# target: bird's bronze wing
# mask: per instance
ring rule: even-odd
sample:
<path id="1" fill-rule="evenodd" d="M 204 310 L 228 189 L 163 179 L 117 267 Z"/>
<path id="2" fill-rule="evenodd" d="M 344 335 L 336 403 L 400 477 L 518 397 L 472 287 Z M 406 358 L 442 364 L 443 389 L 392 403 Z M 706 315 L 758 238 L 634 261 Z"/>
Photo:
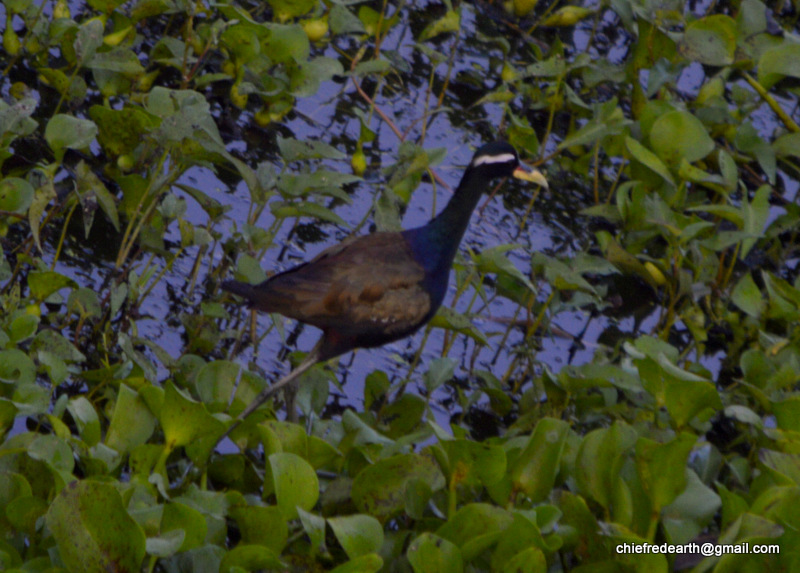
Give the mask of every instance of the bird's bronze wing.
<path id="1" fill-rule="evenodd" d="M 376 233 L 346 241 L 325 251 L 309 262 L 274 276 L 255 288 L 273 303 L 268 305 L 254 301 L 256 307 L 282 314 L 322 328 L 334 328 L 343 335 L 352 334 L 363 338 L 373 332 L 385 336 L 401 336 L 420 325 L 431 309 L 430 297 L 423 287 L 424 271 L 399 233 Z"/>

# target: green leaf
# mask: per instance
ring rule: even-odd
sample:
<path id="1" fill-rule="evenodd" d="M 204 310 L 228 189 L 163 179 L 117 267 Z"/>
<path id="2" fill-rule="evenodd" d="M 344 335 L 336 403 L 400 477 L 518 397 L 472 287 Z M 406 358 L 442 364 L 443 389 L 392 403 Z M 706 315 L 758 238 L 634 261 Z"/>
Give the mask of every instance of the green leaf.
<path id="1" fill-rule="evenodd" d="M 552 489 L 559 470 L 559 465 L 565 442 L 569 433 L 569 426 L 566 422 L 552 418 L 543 418 L 537 424 L 526 446 L 510 469 L 510 476 L 514 491 L 522 492 L 535 503 L 546 499 Z"/>
<path id="2" fill-rule="evenodd" d="M 46 519 L 48 528 L 52 531 L 62 560 L 70 570 L 91 573 L 103 573 L 109 571 L 124 571 L 132 573 L 140 570 L 145 554 L 145 536 L 142 530 L 126 511 L 120 495 L 113 485 L 86 480 L 72 482 L 60 492 L 49 508 Z"/>
<path id="3" fill-rule="evenodd" d="M 468 336 L 480 344 L 484 345 L 488 345 L 489 341 L 483 331 L 473 325 L 469 318 L 465 315 L 445 306 L 441 306 L 429 323 L 431 327 L 441 328 L 459 333 Z"/>
<path id="4" fill-rule="evenodd" d="M 22 179 L 14 177 L 7 177 L 0 180 L 0 211 L 6 211 L 14 213 L 24 213 L 28 210 L 32 203 L 34 198 L 34 189 L 28 182 Z"/>
<path id="5" fill-rule="evenodd" d="M 284 162 L 289 163 L 300 160 L 319 159 L 324 159 L 341 160 L 347 157 L 344 153 L 332 146 L 319 141 L 303 141 L 292 138 L 285 138 L 279 135 L 277 138 L 277 142 L 279 150 Z"/>
<path id="6" fill-rule="evenodd" d="M 336 537 L 350 559 L 354 559 L 367 554 L 374 553 L 381 549 L 384 539 L 383 529 L 379 521 L 370 515 L 357 514 L 355 515 L 329 518 L 328 522 Z"/>
<path id="7" fill-rule="evenodd" d="M 356 34 L 364 34 L 366 31 L 360 19 L 344 6 L 335 3 L 329 14 L 329 24 L 331 33 L 335 35 Z"/>
<path id="8" fill-rule="evenodd" d="M 765 89 L 769 90 L 772 86 L 785 77 L 800 78 L 800 44 L 785 39 L 780 45 L 772 49 L 765 51 L 761 56 L 758 63 L 758 77 L 759 81 Z"/>
<path id="9" fill-rule="evenodd" d="M 452 379 L 455 370 L 456 362 L 450 358 L 445 357 L 433 360 L 423 377 L 428 394 L 433 392 L 446 382 Z"/>
<path id="10" fill-rule="evenodd" d="M 120 384 L 116 402 L 108 429 L 105 444 L 124 455 L 129 453 L 138 446 L 146 443 L 155 430 L 157 420 L 143 400 L 135 391 L 125 384 Z"/>
<path id="11" fill-rule="evenodd" d="M 460 11 L 454 10 L 449 10 L 440 18 L 427 25 L 420 34 L 418 41 L 424 42 L 442 34 L 451 33 L 457 33 L 460 29 Z"/>
<path id="12" fill-rule="evenodd" d="M 384 562 L 380 555 L 374 553 L 370 553 L 358 557 L 340 565 L 331 570 L 330 573 L 376 573 L 383 568 Z"/>
<path id="13" fill-rule="evenodd" d="M 680 49 L 683 56 L 692 61 L 697 61 L 703 64 L 714 66 L 725 66 L 733 63 L 738 37 L 736 25 L 733 19 L 728 16 L 720 14 L 714 14 L 693 22 L 687 26 Z"/>
<path id="14" fill-rule="evenodd" d="M 28 284 L 33 298 L 38 301 L 44 301 L 52 294 L 66 287 L 73 288 L 78 288 L 77 283 L 72 279 L 54 271 L 39 271 L 28 274 Z"/>
<path id="15" fill-rule="evenodd" d="M 356 475 L 353 482 L 351 496 L 354 504 L 361 512 L 384 519 L 402 510 L 405 504 L 405 490 L 409 481 L 420 478 L 430 484 L 432 490 L 437 490 L 444 486 L 444 479 L 437 465 L 430 457 L 416 454 L 402 454 L 383 459 L 372 465 L 367 466 Z"/>
<path id="16" fill-rule="evenodd" d="M 714 149 L 715 145 L 704 125 L 693 115 L 686 111 L 675 110 L 662 115 L 653 123 L 650 135 L 651 148 L 667 165 L 678 167 L 683 159 L 690 163 L 700 160 L 709 154 Z"/>
<path id="17" fill-rule="evenodd" d="M 278 506 L 286 520 L 298 518 L 297 507 L 307 511 L 315 505 L 319 497 L 319 481 L 313 467 L 301 457 L 291 453 L 275 453 L 268 456 L 268 470 L 265 474 L 264 483 L 264 495 L 274 492 Z"/>
<path id="18" fill-rule="evenodd" d="M 464 560 L 469 561 L 493 545 L 500 537 L 513 520 L 512 514 L 503 508 L 483 503 L 472 503 L 459 508 L 455 515 L 451 516 L 445 524 L 435 531 L 436 535 L 453 543 L 461 549 Z"/>
<path id="19" fill-rule="evenodd" d="M 662 444 L 640 437 L 636 445 L 636 463 L 638 474 L 644 489 L 650 499 L 652 511 L 657 513 L 676 499 L 686 486 L 685 470 L 689 454 L 697 441 L 697 437 L 689 433 L 682 433 L 669 442 Z"/>
<path id="20" fill-rule="evenodd" d="M 100 441 L 101 433 L 100 422 L 96 411 L 90 402 L 84 396 L 79 396 L 74 398 L 68 403 L 67 408 L 71 415 L 77 426 L 81 437 L 85 444 L 91 447 L 95 445 Z"/>
<path id="21" fill-rule="evenodd" d="M 53 151 L 58 161 L 62 159 L 66 149 L 82 149 L 88 147 L 98 134 L 98 129 L 95 123 L 89 120 L 80 119 L 64 114 L 57 114 L 50 119 L 45 129 L 45 139 Z"/>
<path id="22" fill-rule="evenodd" d="M 176 551 L 184 552 L 199 547 L 204 544 L 208 529 L 206 520 L 202 513 L 196 509 L 182 503 L 173 501 L 164 505 L 160 526 L 161 535 L 180 530 L 183 534 L 181 543 Z"/>
<path id="23" fill-rule="evenodd" d="M 238 506 L 230 509 L 229 514 L 237 523 L 244 544 L 252 544 L 263 545 L 279 555 L 286 545 L 288 538 L 288 523 L 281 510 L 277 507 L 243 506 Z"/>
<path id="24" fill-rule="evenodd" d="M 270 202 L 270 209 L 276 218 L 298 217 L 307 216 L 347 227 L 347 223 L 338 215 L 331 210 L 319 204 L 310 202 L 297 202 L 291 203 L 279 201 Z"/>
<path id="25" fill-rule="evenodd" d="M 762 294 L 752 277 L 750 273 L 746 273 L 739 281 L 732 292 L 731 301 L 744 312 L 757 320 L 765 308 L 766 302 L 763 298 Z"/>
<path id="26" fill-rule="evenodd" d="M 665 180 L 674 186 L 675 182 L 666 166 L 655 154 L 643 146 L 641 143 L 630 137 L 626 137 L 626 146 L 632 157 L 640 163 L 663 178 Z"/>
<path id="27" fill-rule="evenodd" d="M 224 554 L 218 569 L 219 573 L 238 573 L 250 571 L 273 570 L 286 570 L 286 565 L 280 559 L 278 555 L 268 548 L 260 545 L 251 545 L 241 544 Z"/>
<path id="28" fill-rule="evenodd" d="M 429 532 L 425 532 L 414 539 L 409 546 L 406 555 L 415 573 L 425 573 L 431 571 L 443 573 L 462 573 L 464 566 L 461 552 L 456 545 Z"/>
<path id="29" fill-rule="evenodd" d="M 210 436 L 215 437 L 221 435 L 224 430 L 224 424 L 210 415 L 203 404 L 190 399 L 169 380 L 165 386 L 164 402 L 158 417 L 165 435 L 165 446 L 171 451 L 177 447 L 184 446 L 194 442 L 200 438 Z"/>

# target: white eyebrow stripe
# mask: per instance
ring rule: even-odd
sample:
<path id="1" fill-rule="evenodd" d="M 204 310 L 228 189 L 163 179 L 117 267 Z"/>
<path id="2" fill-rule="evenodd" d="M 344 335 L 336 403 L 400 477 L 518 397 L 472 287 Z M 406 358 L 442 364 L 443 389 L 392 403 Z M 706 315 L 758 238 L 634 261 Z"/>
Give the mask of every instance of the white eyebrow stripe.
<path id="1" fill-rule="evenodd" d="M 484 164 L 505 163 L 515 161 L 515 156 L 510 153 L 504 153 L 506 154 L 496 155 L 482 156 L 476 159 L 473 163 L 473 168 Z"/>

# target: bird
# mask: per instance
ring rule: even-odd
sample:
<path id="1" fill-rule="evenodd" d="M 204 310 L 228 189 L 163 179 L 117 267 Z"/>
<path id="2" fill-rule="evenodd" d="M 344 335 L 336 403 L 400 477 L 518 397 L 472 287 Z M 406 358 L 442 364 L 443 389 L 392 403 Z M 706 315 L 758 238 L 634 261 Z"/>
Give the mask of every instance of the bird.
<path id="1" fill-rule="evenodd" d="M 325 250 L 311 260 L 254 285 L 232 280 L 221 282 L 222 289 L 245 299 L 251 308 L 268 313 L 278 313 L 323 330 L 321 338 L 298 366 L 278 382 L 265 388 L 233 422 L 219 439 L 217 444 L 273 394 L 294 381 L 311 367 L 357 348 L 377 347 L 411 335 L 430 320 L 442 303 L 448 286 L 451 267 L 473 211 L 493 179 L 512 176 L 547 188 L 547 180 L 540 171 L 523 169 L 515 148 L 507 142 L 497 141 L 482 146 L 476 151 L 451 199 L 443 210 L 426 225 L 398 232 L 379 232 L 349 239 Z"/>

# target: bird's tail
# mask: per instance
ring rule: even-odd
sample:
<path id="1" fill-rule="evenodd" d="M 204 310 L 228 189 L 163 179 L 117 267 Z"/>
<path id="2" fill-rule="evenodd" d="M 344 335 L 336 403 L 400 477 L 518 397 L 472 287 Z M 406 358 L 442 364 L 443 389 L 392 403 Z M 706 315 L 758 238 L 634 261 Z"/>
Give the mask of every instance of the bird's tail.
<path id="1" fill-rule="evenodd" d="M 253 300 L 256 296 L 254 285 L 232 280 L 228 280 L 221 283 L 221 288 L 224 290 L 242 297 L 248 300 Z"/>
<path id="2" fill-rule="evenodd" d="M 245 283 L 237 281 L 229 280 L 221 283 L 221 288 L 245 299 L 251 307 L 264 312 L 281 312 L 288 315 L 288 311 L 291 307 L 291 301 L 284 296 L 270 288 L 264 287 L 269 281 L 255 285 Z"/>

